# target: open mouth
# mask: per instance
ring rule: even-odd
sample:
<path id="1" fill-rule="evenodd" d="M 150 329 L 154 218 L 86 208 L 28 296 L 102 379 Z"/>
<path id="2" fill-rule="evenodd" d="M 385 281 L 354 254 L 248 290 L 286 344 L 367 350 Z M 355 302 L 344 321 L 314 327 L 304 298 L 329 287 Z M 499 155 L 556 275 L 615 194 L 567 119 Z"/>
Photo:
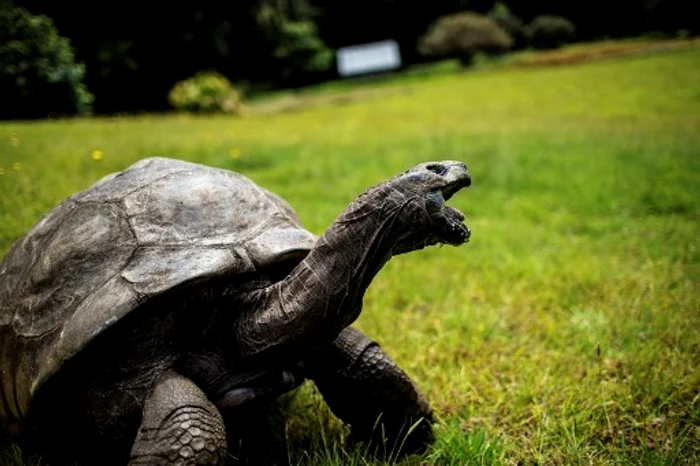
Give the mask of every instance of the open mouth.
<path id="1" fill-rule="evenodd" d="M 469 240 L 471 233 L 470 229 L 463 223 L 465 215 L 457 209 L 445 204 L 457 192 L 471 185 L 471 179 L 468 172 L 463 164 L 456 163 L 447 166 L 443 164 L 429 165 L 425 168 L 442 176 L 445 184 L 429 194 L 429 203 L 431 207 L 434 231 L 434 236 L 429 242 L 434 243 L 442 243 L 454 245 L 459 245 L 465 243 Z M 438 168 L 442 169 L 439 173 Z"/>
<path id="2" fill-rule="evenodd" d="M 444 202 L 448 200 L 460 189 L 466 186 L 466 184 L 455 189 L 447 188 L 442 190 L 441 196 L 443 201 L 442 208 L 437 212 L 434 219 L 436 228 L 435 233 L 439 242 L 455 245 L 459 245 L 467 242 L 471 235 L 471 231 L 463 222 L 465 219 L 465 215 L 457 209 L 453 207 L 445 205 Z"/>

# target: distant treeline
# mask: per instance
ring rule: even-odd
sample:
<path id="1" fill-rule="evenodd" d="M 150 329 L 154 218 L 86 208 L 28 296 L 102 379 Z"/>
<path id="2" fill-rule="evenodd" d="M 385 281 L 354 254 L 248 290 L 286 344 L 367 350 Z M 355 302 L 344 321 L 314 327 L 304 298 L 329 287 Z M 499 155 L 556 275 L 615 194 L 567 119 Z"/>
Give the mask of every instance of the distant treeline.
<path id="1" fill-rule="evenodd" d="M 394 38 L 399 43 L 404 64 L 409 65 L 429 59 L 416 51 L 419 39 L 439 17 L 462 11 L 491 12 L 496 4 L 494 0 L 291 0 L 226 1 L 166 2 L 152 0 L 91 1 L 80 0 L 0 0 L 0 7 L 19 6 L 34 14 L 51 18 L 59 35 L 69 40 L 77 62 L 85 65 L 83 82 L 95 97 L 92 106 L 96 113 L 164 110 L 168 108 L 167 94 L 175 83 L 200 71 L 217 71 L 245 90 L 258 89 L 262 86 L 298 86 L 335 78 L 332 52 L 342 46 Z M 525 23 L 540 15 L 560 15 L 576 25 L 576 40 L 635 36 L 654 32 L 676 34 L 680 31 L 690 34 L 698 33 L 700 18 L 691 6 L 697 2 L 685 0 L 507 0 L 499 4 Z"/>

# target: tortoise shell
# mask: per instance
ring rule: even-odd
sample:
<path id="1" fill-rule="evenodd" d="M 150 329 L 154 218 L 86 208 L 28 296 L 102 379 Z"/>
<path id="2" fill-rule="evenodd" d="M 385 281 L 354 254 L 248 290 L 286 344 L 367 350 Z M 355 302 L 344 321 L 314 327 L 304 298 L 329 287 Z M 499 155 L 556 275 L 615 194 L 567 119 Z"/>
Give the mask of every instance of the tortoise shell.
<path id="1" fill-rule="evenodd" d="M 238 173 L 188 162 L 156 157 L 142 160 L 122 171 L 107 176 L 88 189 L 68 198 L 38 221 L 27 234 L 14 244 L 0 265 L 0 350 L 1 386 L 0 419 L 11 423 L 24 419 L 38 389 L 68 361 L 99 334 L 146 301 L 176 287 L 214 278 L 260 270 L 290 258 L 303 257 L 318 239 L 302 227 L 296 214 L 287 202 Z"/>

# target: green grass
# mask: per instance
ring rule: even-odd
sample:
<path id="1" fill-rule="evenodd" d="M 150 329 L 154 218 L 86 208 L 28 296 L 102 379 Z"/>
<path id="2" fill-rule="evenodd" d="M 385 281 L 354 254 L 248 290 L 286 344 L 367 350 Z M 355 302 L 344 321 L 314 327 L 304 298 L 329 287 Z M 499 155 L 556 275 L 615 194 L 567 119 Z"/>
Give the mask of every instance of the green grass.
<path id="1" fill-rule="evenodd" d="M 407 460 L 407 464 L 700 464 L 700 49 L 644 57 L 532 70 L 509 69 L 437 75 L 410 82 L 410 92 L 388 93 L 383 98 L 308 109 L 297 113 L 205 118 L 182 116 L 102 119 L 0 124 L 0 253 L 4 251 L 46 211 L 68 195 L 86 187 L 104 175 L 149 155 L 167 155 L 238 170 L 290 200 L 311 232 L 320 233 L 353 197 L 369 186 L 421 161 L 447 158 L 465 160 L 473 175 L 474 186 L 449 202 L 467 213 L 474 236 L 467 246 L 434 248 L 393 259 L 371 285 L 358 326 L 378 340 L 428 395 L 439 417 L 437 444 L 424 456 Z M 359 450 L 344 446 L 345 431 L 333 420 L 308 387 L 294 400 L 287 427 L 292 465 L 381 464 Z M 20 464 L 17 451 L 6 449 L 2 464 Z M 103 160 L 91 160 L 93 149 L 104 151 Z"/>

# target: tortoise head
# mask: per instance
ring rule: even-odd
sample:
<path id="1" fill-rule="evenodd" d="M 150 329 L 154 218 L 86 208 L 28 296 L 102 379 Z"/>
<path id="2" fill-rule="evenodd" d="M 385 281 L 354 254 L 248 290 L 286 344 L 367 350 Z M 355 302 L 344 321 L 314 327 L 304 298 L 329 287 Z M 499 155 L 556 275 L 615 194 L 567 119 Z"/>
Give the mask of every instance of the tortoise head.
<path id="1" fill-rule="evenodd" d="M 457 245 L 467 242 L 471 231 L 463 224 L 464 216 L 457 209 L 444 205 L 455 193 L 471 184 L 469 172 L 463 163 L 455 161 L 441 161 L 420 164 L 390 179 L 368 189 L 347 207 L 318 240 L 305 258 L 280 280 L 266 288 L 254 291 L 248 302 L 263 303 L 254 307 L 254 311 L 237 321 L 235 337 L 236 353 L 245 356 L 261 354 L 268 349 L 284 346 L 279 342 L 288 342 L 302 349 L 311 344 L 318 348 L 334 340 L 342 330 L 353 322 L 361 312 L 364 293 L 374 277 L 392 256 L 418 250 L 437 243 Z"/>
<path id="2" fill-rule="evenodd" d="M 394 244 L 391 254 L 399 254 L 438 244 L 460 245 L 468 241 L 471 233 L 469 228 L 462 223 L 465 217 L 460 211 L 444 204 L 458 191 L 471 185 L 471 178 L 467 168 L 462 162 L 448 160 L 422 163 L 368 190 L 361 198 L 361 204 L 365 204 L 362 210 L 369 208 L 381 208 L 381 221 L 384 225 L 384 234 L 388 233 Z"/>

